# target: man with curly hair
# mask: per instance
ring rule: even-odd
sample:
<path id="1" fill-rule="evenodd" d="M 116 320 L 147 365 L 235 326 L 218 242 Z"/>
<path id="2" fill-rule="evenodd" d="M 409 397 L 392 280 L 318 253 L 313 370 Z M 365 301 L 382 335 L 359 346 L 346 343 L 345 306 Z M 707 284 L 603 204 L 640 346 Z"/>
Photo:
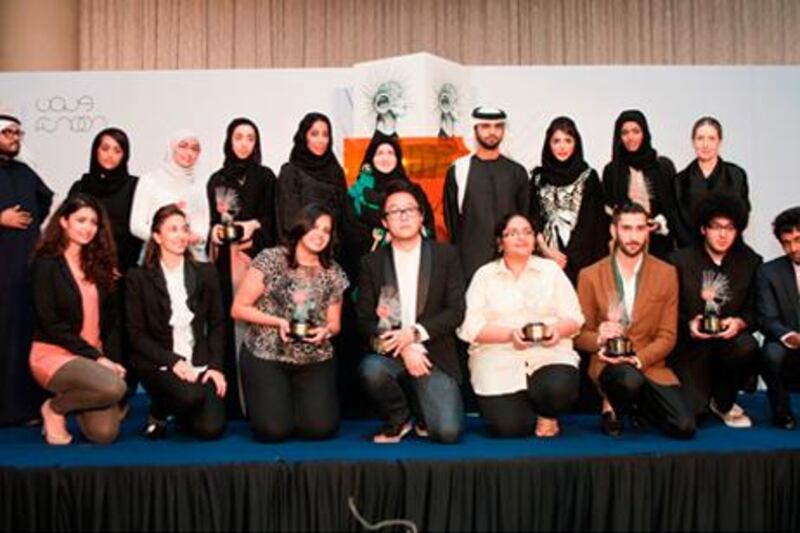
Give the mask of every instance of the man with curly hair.
<path id="1" fill-rule="evenodd" d="M 752 426 L 750 418 L 736 402 L 737 393 L 756 369 L 759 351 L 758 345 L 752 334 L 757 327 L 755 307 L 755 274 L 763 259 L 741 239 L 748 217 L 746 208 L 739 198 L 723 194 L 715 194 L 706 198 L 698 210 L 697 224 L 703 237 L 701 241 L 673 253 L 670 260 L 678 270 L 680 287 L 679 304 L 679 333 L 677 346 L 668 362 L 682 383 L 696 416 L 705 415 L 709 410 L 720 418 L 728 427 L 745 428 Z M 713 327 L 716 319 L 720 328 Z"/>

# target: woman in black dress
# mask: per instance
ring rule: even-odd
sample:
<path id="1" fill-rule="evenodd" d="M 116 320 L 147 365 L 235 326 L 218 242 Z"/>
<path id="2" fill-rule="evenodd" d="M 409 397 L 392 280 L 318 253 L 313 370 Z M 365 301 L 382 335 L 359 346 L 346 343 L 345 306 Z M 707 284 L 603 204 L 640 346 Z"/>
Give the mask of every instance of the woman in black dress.
<path id="1" fill-rule="evenodd" d="M 597 172 L 588 165 L 583 156 L 582 139 L 573 120 L 567 117 L 558 117 L 552 121 L 547 130 L 541 158 L 541 165 L 532 171 L 531 182 L 531 217 L 539 231 L 537 235 L 537 245 L 543 256 L 555 260 L 565 272 L 574 286 L 577 282 L 577 277 L 580 270 L 607 255 L 609 250 L 608 217 L 605 212 L 603 190 Z"/>
<path id="2" fill-rule="evenodd" d="M 674 234 L 677 223 L 674 194 L 675 167 L 671 160 L 658 154 L 651 144 L 651 134 L 645 117 L 639 110 L 626 110 L 621 113 L 615 122 L 612 161 L 605 166 L 603 173 L 603 184 L 608 209 L 612 211 L 615 206 L 631 201 L 641 204 L 648 212 L 651 231 L 649 249 L 650 253 L 663 259 L 674 249 Z"/>
<path id="3" fill-rule="evenodd" d="M 749 198 L 749 190 L 746 172 L 736 164 L 723 160 L 718 154 L 723 139 L 721 123 L 713 117 L 702 117 L 694 123 L 692 130 L 692 140 L 697 157 L 683 170 L 677 176 L 675 183 L 679 221 L 676 228 L 676 237 L 680 248 L 698 241 L 701 237 L 696 220 L 697 210 L 705 198 L 716 193 L 722 193 L 740 198 L 749 213 L 751 208 Z"/>
<path id="4" fill-rule="evenodd" d="M 141 253 L 142 241 L 130 233 L 130 217 L 133 198 L 138 178 L 129 174 L 128 165 L 130 154 L 130 145 L 128 137 L 123 130 L 116 128 L 107 128 L 96 134 L 91 147 L 89 171 L 71 186 L 68 196 L 79 193 L 91 195 L 103 205 L 110 219 L 114 240 L 116 244 L 119 270 L 122 275 L 130 268 L 136 265 Z"/>
<path id="5" fill-rule="evenodd" d="M 210 256 L 216 264 L 220 279 L 224 309 L 230 309 L 235 290 L 251 259 L 263 249 L 275 245 L 275 201 L 276 179 L 272 170 L 262 164 L 259 130 L 254 122 L 246 118 L 236 118 L 228 125 L 224 148 L 225 160 L 222 168 L 211 176 L 206 186 L 211 220 Z M 241 412 L 240 394 L 238 389 L 236 348 L 239 344 L 236 339 L 236 330 L 234 322 L 226 311 L 224 372 L 231 389 L 226 398 L 229 419 L 238 417 Z M 226 226 L 233 231 L 234 239 L 228 239 L 223 235 Z"/>
<path id="6" fill-rule="evenodd" d="M 292 225 L 295 217 L 302 207 L 312 203 L 324 206 L 332 212 L 337 220 L 341 221 L 347 190 L 344 172 L 332 151 L 333 139 L 330 119 L 322 113 L 312 112 L 305 115 L 299 124 L 293 139 L 294 143 L 289 160 L 280 169 L 277 189 L 278 201 L 277 206 L 278 228 L 278 236 L 283 239 Z"/>

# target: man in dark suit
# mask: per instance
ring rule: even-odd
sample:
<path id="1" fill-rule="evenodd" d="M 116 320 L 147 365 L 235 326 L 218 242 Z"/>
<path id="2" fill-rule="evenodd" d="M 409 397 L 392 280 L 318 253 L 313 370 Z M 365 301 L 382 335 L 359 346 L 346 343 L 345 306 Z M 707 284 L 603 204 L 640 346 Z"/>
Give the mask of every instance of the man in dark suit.
<path id="1" fill-rule="evenodd" d="M 796 424 L 791 408 L 790 397 L 786 387 L 784 373 L 786 358 L 791 357 L 800 357 L 800 207 L 794 207 L 780 213 L 773 222 L 773 232 L 783 248 L 785 255 L 762 265 L 756 276 L 756 303 L 759 325 L 765 338 L 762 350 L 764 362 L 762 373 L 768 387 L 768 396 L 772 410 L 772 420 L 774 425 L 787 429 L 793 429 Z"/>
<path id="2" fill-rule="evenodd" d="M 440 442 L 451 443 L 458 440 L 463 429 L 463 406 L 459 388 L 461 377 L 456 352 L 454 331 L 461 323 L 465 310 L 465 290 L 462 272 L 456 249 L 423 239 L 421 233 L 423 217 L 417 192 L 406 183 L 396 182 L 388 186 L 382 209 L 382 222 L 391 237 L 390 244 L 364 257 L 361 263 L 357 309 L 360 331 L 370 342 L 371 352 L 366 356 L 360 367 L 361 377 L 368 394 L 377 404 L 385 423 L 372 439 L 378 443 L 398 442 L 412 429 L 411 414 L 416 414 L 417 434 Z"/>

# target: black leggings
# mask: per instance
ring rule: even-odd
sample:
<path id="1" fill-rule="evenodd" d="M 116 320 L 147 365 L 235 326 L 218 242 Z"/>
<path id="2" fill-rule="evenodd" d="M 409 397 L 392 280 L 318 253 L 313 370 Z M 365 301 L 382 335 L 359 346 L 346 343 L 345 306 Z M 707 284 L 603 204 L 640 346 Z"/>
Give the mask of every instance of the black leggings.
<path id="1" fill-rule="evenodd" d="M 284 440 L 292 436 L 304 439 L 325 439 L 333 437 L 338 430 L 339 422 L 339 407 L 336 389 L 335 362 L 331 359 L 317 363 L 299 365 L 258 359 L 243 345 L 240 356 L 241 377 L 247 409 L 253 432 L 258 439 L 271 442 Z"/>
<path id="2" fill-rule="evenodd" d="M 554 418 L 568 410 L 578 397 L 579 383 L 579 373 L 577 368 L 568 365 L 556 364 L 542 367 L 527 378 L 527 390 L 496 396 L 477 396 L 479 409 L 492 434 L 503 437 L 513 437 L 526 436 L 533 433 L 537 414 L 547 418 Z"/>
<path id="3" fill-rule="evenodd" d="M 181 379 L 170 370 L 139 370 L 139 376 L 143 385 L 151 397 L 150 415 L 163 421 L 169 415 L 175 415 L 191 434 L 197 438 L 209 440 L 219 438 L 223 433 L 226 421 L 224 400 L 218 397 L 213 382 L 201 383 L 203 373 L 194 384 Z M 228 394 L 236 393 L 229 384 Z"/>

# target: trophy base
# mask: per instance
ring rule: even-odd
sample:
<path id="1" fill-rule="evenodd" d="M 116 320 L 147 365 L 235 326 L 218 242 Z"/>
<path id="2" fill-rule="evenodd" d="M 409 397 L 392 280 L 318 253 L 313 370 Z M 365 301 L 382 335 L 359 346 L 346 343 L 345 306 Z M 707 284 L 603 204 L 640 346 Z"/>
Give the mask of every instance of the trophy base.
<path id="1" fill-rule="evenodd" d="M 700 328 L 701 332 L 710 335 L 718 335 L 722 330 L 721 320 L 719 316 L 715 315 L 704 315 L 701 321 Z"/>
<path id="2" fill-rule="evenodd" d="M 539 343 L 552 337 L 552 335 L 548 335 L 549 332 L 547 326 L 543 323 L 539 322 L 535 322 L 524 325 L 522 329 L 522 337 L 526 342 Z"/>
<path id="3" fill-rule="evenodd" d="M 311 325 L 306 322 L 298 322 L 292 321 L 290 324 L 290 335 L 294 341 L 303 341 L 310 336 Z"/>
<path id="4" fill-rule="evenodd" d="M 222 243 L 231 244 L 240 241 L 243 236 L 244 230 L 241 226 L 234 224 L 224 224 L 217 230 L 217 236 Z"/>
<path id="5" fill-rule="evenodd" d="M 608 339 L 606 345 L 605 356 L 611 358 L 634 356 L 635 352 L 633 349 L 632 341 L 627 337 L 615 337 L 617 338 Z"/>

